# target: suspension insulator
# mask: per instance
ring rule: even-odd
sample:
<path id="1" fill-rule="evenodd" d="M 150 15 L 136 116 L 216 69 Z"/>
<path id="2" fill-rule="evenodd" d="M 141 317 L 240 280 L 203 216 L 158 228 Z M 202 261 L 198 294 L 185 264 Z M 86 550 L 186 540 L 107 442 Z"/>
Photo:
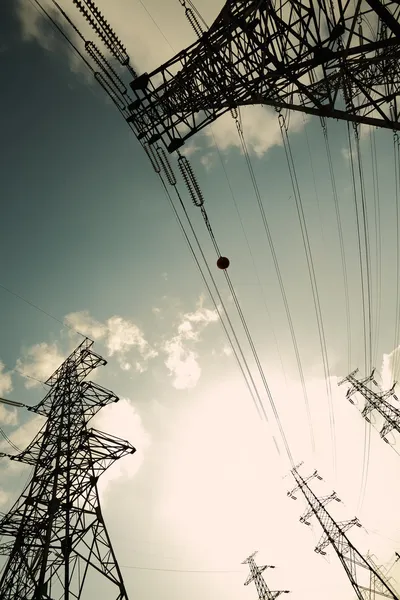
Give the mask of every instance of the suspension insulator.
<path id="1" fill-rule="evenodd" d="M 102 73 L 96 71 L 94 74 L 95 79 L 102 87 L 114 103 L 118 108 L 119 110 L 124 111 L 126 107 L 125 103 L 119 96 L 116 92 L 115 88 L 110 85 L 110 81 L 103 76 Z"/>
<path id="2" fill-rule="evenodd" d="M 179 168 L 188 190 L 192 200 L 193 204 L 198 207 L 202 207 L 204 203 L 204 198 L 196 177 L 188 159 L 184 156 L 180 155 L 178 160 L 178 164 Z"/>
<path id="3" fill-rule="evenodd" d="M 230 263 L 229 259 L 226 257 L 221 256 L 221 257 L 218 258 L 217 263 L 217 267 L 222 270 L 226 270 L 229 267 Z"/>
<path id="4" fill-rule="evenodd" d="M 147 145 L 143 145 L 143 147 L 153 167 L 154 171 L 158 174 L 162 171 L 161 170 L 155 153 L 152 147 Z"/>
<path id="5" fill-rule="evenodd" d="M 97 47 L 94 43 L 90 41 L 85 41 L 85 48 L 87 52 L 101 69 L 103 72 L 113 84 L 119 92 L 123 95 L 127 94 L 127 89 L 124 83 L 118 75 L 112 66 L 103 54 Z"/>
<path id="6" fill-rule="evenodd" d="M 87 21 L 117 60 L 123 65 L 129 65 L 129 57 L 124 46 L 110 26 L 98 8 L 92 0 L 72 0 L 74 5 L 78 8 Z"/>
<path id="7" fill-rule="evenodd" d="M 175 176 L 168 158 L 163 148 L 157 146 L 157 151 L 160 163 L 166 177 L 168 181 L 171 186 L 175 186 L 177 182 Z"/>
<path id="8" fill-rule="evenodd" d="M 198 37 L 201 38 L 203 34 L 204 33 L 200 24 L 196 16 L 191 9 L 192 8 L 186 8 L 185 10 L 185 14 L 190 24 Z"/>

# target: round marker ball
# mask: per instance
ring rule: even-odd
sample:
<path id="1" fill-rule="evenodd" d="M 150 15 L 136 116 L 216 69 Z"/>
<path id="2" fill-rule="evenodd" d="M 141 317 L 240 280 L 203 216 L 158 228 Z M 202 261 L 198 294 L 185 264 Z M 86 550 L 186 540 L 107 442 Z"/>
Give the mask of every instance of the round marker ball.
<path id="1" fill-rule="evenodd" d="M 222 270 L 224 270 L 228 268 L 230 264 L 230 262 L 228 258 L 222 256 L 218 258 L 217 263 L 217 267 Z"/>

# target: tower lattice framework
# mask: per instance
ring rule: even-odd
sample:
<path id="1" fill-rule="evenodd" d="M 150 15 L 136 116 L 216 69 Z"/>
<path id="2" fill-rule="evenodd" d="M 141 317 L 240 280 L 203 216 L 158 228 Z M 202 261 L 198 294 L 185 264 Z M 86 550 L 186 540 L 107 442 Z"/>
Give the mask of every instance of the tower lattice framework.
<path id="1" fill-rule="evenodd" d="M 268 586 L 262 574 L 267 568 L 276 568 L 271 565 L 258 566 L 255 562 L 254 557 L 258 552 L 254 552 L 254 553 L 244 560 L 242 564 L 248 564 L 249 566 L 250 572 L 244 584 L 244 585 L 248 585 L 252 582 L 254 582 L 257 590 L 259 600 L 273 600 L 283 593 L 289 593 L 288 590 L 275 591 L 271 591 Z"/>
<path id="2" fill-rule="evenodd" d="M 314 551 L 322 555 L 326 554 L 325 547 L 332 545 L 348 577 L 356 595 L 359 600 L 376 600 L 380 598 L 389 598 L 393 600 L 399 600 L 399 597 L 379 569 L 370 558 L 365 558 L 356 548 L 347 537 L 346 532 L 354 526 L 362 527 L 357 518 L 341 522 L 337 522 L 330 514 L 325 507 L 331 501 L 341 502 L 335 492 L 323 498 L 318 498 L 310 488 L 309 482 L 314 479 L 323 480 L 317 471 L 305 478 L 300 475 L 297 466 L 291 471 L 297 486 L 287 495 L 296 500 L 295 492 L 301 491 L 307 503 L 306 511 L 300 519 L 305 525 L 310 525 L 309 518 L 315 516 L 323 531 L 322 536 Z"/>
<path id="3" fill-rule="evenodd" d="M 50 389 L 46 396 L 37 406 L 29 410 L 47 419 L 36 436 L 24 451 L 9 458 L 33 466 L 33 474 L 21 495 L 9 512 L 0 521 L 1 553 L 8 557 L 2 571 L 0 582 L 0 600 L 83 600 L 98 596 L 105 600 L 127 600 L 128 596 L 102 515 L 97 484 L 100 476 L 115 460 L 135 452 L 135 448 L 128 442 L 88 427 L 88 421 L 104 406 L 119 399 L 111 391 L 84 379 L 98 366 L 107 364 L 104 359 L 92 351 L 92 341 L 86 339 L 65 361 L 46 382 Z"/>
<path id="4" fill-rule="evenodd" d="M 373 0 L 322 2 L 315 0 L 228 0 L 209 30 L 202 34 L 199 40 L 150 73 L 144 73 L 131 82 L 131 88 L 136 94 L 136 100 L 130 104 L 128 119 L 142 143 L 152 144 L 161 139 L 170 152 L 180 148 L 188 138 L 210 124 L 227 111 L 246 105 L 262 104 L 274 107 L 279 111 L 286 109 L 396 130 L 400 129 L 398 96 L 400 82 L 398 62 L 400 55 L 400 6 L 397 0 Z"/>
<path id="5" fill-rule="evenodd" d="M 339 386 L 347 382 L 350 386 L 346 394 L 347 399 L 354 404 L 352 397 L 357 391 L 365 398 L 365 404 L 361 412 L 362 416 L 370 423 L 370 415 L 373 410 L 377 411 L 383 418 L 383 424 L 380 431 L 380 435 L 385 442 L 389 443 L 386 436 L 392 431 L 396 431 L 400 434 L 400 410 L 394 406 L 390 404 L 388 400 L 392 397 L 397 400 L 395 392 L 396 381 L 393 385 L 391 389 L 385 392 L 377 392 L 369 388 L 367 384 L 370 382 L 376 383 L 374 376 L 375 370 L 367 377 L 361 380 L 357 380 L 355 376 L 359 370 L 357 368 L 345 378 L 338 383 Z"/>

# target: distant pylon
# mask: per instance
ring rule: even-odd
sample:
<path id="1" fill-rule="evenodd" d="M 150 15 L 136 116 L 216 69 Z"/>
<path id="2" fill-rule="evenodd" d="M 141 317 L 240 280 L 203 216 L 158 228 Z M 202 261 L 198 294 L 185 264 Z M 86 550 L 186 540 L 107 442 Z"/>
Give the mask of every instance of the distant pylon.
<path id="1" fill-rule="evenodd" d="M 97 485 L 99 477 L 116 460 L 136 450 L 130 443 L 87 426 L 89 420 L 104 406 L 119 399 L 109 390 L 84 379 L 97 366 L 107 364 L 104 359 L 91 350 L 92 342 L 86 339 L 64 362 L 46 382 L 50 388 L 44 399 L 30 411 L 46 417 L 44 425 L 26 449 L 10 459 L 33 466 L 31 478 L 21 495 L 7 514 L 0 519 L 0 554 L 9 556 L 0 574 L 0 600 L 85 600 L 96 596 L 104 600 L 129 600 L 102 514 Z"/>
<path id="2" fill-rule="evenodd" d="M 314 551 L 325 556 L 325 548 L 331 543 L 344 569 L 359 600 L 374 600 L 380 597 L 385 597 L 394 600 L 400 599 L 391 588 L 389 583 L 373 562 L 364 558 L 347 537 L 345 532 L 354 526 L 362 527 L 357 518 L 342 522 L 336 522 L 328 512 L 325 507 L 327 503 L 334 500 L 340 502 L 335 492 L 329 496 L 318 498 L 311 489 L 308 483 L 313 478 L 323 480 L 316 470 L 309 478 L 303 478 L 298 472 L 299 465 L 291 471 L 297 486 L 287 495 L 295 500 L 295 491 L 301 491 L 307 503 L 306 513 L 299 520 L 309 526 L 308 518 L 314 514 L 324 533 Z"/>
<path id="3" fill-rule="evenodd" d="M 259 600 L 273 600 L 283 593 L 290 593 L 286 590 L 278 591 L 270 591 L 266 583 L 262 574 L 265 569 L 270 568 L 275 568 L 273 565 L 257 566 L 255 562 L 254 557 L 257 553 L 256 551 L 252 554 L 241 563 L 244 564 L 248 564 L 250 569 L 250 573 L 245 581 L 244 585 L 247 585 L 253 581 L 255 583 L 258 595 Z"/>
<path id="4" fill-rule="evenodd" d="M 346 398 L 353 404 L 351 397 L 355 392 L 359 392 L 365 399 L 365 405 L 361 412 L 362 416 L 370 423 L 370 413 L 375 409 L 384 419 L 384 423 L 379 433 L 383 440 L 387 443 L 390 443 L 385 436 L 393 430 L 400 432 L 400 410 L 393 406 L 387 401 L 390 396 L 397 400 L 394 390 L 396 385 L 396 381 L 388 391 L 378 393 L 370 389 L 366 384 L 370 382 L 377 384 L 374 378 L 374 374 L 375 370 L 367 377 L 361 380 L 357 380 L 354 375 L 359 371 L 356 369 L 337 384 L 340 385 L 347 382 L 351 385 L 346 394 Z"/>

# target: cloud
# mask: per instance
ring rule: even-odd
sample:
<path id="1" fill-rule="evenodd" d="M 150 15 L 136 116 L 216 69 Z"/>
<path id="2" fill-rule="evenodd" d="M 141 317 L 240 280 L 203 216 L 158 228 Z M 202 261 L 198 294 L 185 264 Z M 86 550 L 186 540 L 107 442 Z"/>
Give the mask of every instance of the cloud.
<path id="1" fill-rule="evenodd" d="M 2 507 L 8 503 L 10 499 L 10 495 L 6 492 L 4 490 L 0 489 L 0 507 Z"/>
<path id="2" fill-rule="evenodd" d="M 383 354 L 382 360 L 381 371 L 382 386 L 383 390 L 388 390 L 396 380 L 398 382 L 400 378 L 400 345 L 391 352 L 387 354 Z"/>
<path id="3" fill-rule="evenodd" d="M 92 317 L 87 310 L 70 313 L 64 317 L 64 321 L 75 330 L 95 341 L 104 337 L 106 333 L 106 326 Z"/>
<path id="4" fill-rule="evenodd" d="M 260 158 L 270 149 L 274 146 L 278 146 L 282 145 L 282 141 L 278 117 L 276 112 L 273 108 L 258 105 L 254 106 L 245 106 L 240 108 L 244 135 L 249 152 Z M 237 147 L 242 153 L 242 148 L 235 122 L 229 113 L 226 113 L 215 122 L 212 127 L 205 130 L 204 136 L 208 141 L 208 145 L 211 146 L 216 142 L 220 150 L 224 151 L 232 147 Z M 302 130 L 307 119 L 300 113 L 293 112 L 290 116 L 290 130 L 293 134 Z"/>
<path id="5" fill-rule="evenodd" d="M 0 424 L 5 425 L 14 426 L 18 424 L 18 419 L 17 410 L 15 409 L 11 409 L 7 408 L 2 404 L 0 404 Z"/>
<path id="6" fill-rule="evenodd" d="M 104 493 L 112 481 L 122 477 L 127 478 L 131 478 L 137 473 L 143 462 L 145 453 L 151 443 L 151 439 L 142 422 L 142 419 L 129 399 L 123 397 L 118 403 L 112 404 L 105 407 L 98 413 L 94 420 L 94 424 L 95 428 L 130 442 L 135 448 L 137 452 L 118 461 L 108 470 L 101 477 L 99 486 L 102 493 Z"/>
<path id="7" fill-rule="evenodd" d="M 158 354 L 151 349 L 142 332 L 134 323 L 119 316 L 114 316 L 107 320 L 107 329 L 108 329 L 106 345 L 110 356 L 117 354 L 126 354 L 132 347 L 136 347 L 145 359 L 154 357 Z"/>
<path id="8" fill-rule="evenodd" d="M 32 377 L 39 380 L 28 379 L 25 383 L 25 388 L 30 388 L 40 385 L 39 381 L 45 382 L 60 365 L 64 360 L 64 356 L 60 353 L 56 344 L 50 344 L 43 342 L 24 350 L 22 358 L 18 358 L 16 364 L 16 368 L 27 377 Z"/>
<path id="9" fill-rule="evenodd" d="M 122 370 L 128 371 L 132 368 L 127 356 L 134 348 L 139 354 L 141 359 L 139 372 L 143 372 L 146 368 L 146 364 L 150 359 L 154 358 L 158 355 L 157 351 L 152 348 L 146 340 L 143 333 L 139 327 L 131 321 L 123 318 L 117 315 L 111 317 L 104 324 L 93 318 L 87 310 L 83 310 L 66 315 L 65 322 L 75 329 L 94 340 L 103 340 L 107 349 L 108 356 L 116 356 Z"/>
<path id="10" fill-rule="evenodd" d="M 5 366 L 0 360 L 0 395 L 4 395 L 12 391 L 12 382 L 11 373 L 7 372 L 8 373 L 4 372 Z"/>
<path id="11" fill-rule="evenodd" d="M 188 344 L 200 342 L 200 333 L 208 324 L 218 321 L 218 316 L 217 312 L 206 308 L 202 306 L 203 300 L 201 297 L 196 311 L 184 314 L 181 321 L 177 327 L 178 333 L 165 343 L 163 348 L 167 355 L 165 364 L 173 378 L 172 385 L 177 389 L 189 389 L 195 387 L 201 375 L 201 368 L 198 362 L 198 354 Z"/>

